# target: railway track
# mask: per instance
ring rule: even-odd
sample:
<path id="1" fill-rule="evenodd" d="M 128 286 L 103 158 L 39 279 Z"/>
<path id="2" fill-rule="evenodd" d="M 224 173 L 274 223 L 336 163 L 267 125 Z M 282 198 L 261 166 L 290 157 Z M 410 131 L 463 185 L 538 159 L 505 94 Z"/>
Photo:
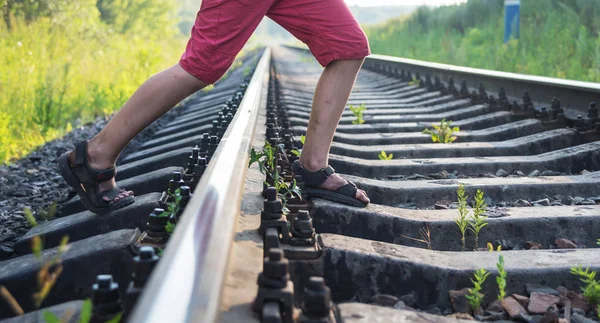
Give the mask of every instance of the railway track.
<path id="1" fill-rule="evenodd" d="M 63 205 L 60 217 L 31 229 L 13 247 L 19 256 L 0 262 L 0 285 L 6 286 L 29 314 L 5 322 L 40 321 L 44 311 L 36 311 L 30 297 L 36 290 L 36 274 L 43 263 L 31 254 L 31 241 L 42 235 L 46 249 L 41 259 L 54 255 L 63 236 L 68 235 L 72 244 L 62 258 L 63 273 L 43 305 L 59 315 L 71 308 L 77 317 L 85 297 L 93 296 L 95 320 L 101 321 L 124 309 L 129 322 L 457 322 L 474 317 L 487 321 L 558 322 L 558 317 L 587 323 L 593 313 L 581 301 L 579 279 L 568 271 L 577 264 L 598 271 L 600 264 L 596 242 L 600 235 L 600 129 L 597 109 L 589 103 L 600 98 L 600 85 L 462 68 L 374 55 L 366 60 L 348 104 L 365 106 L 362 124 L 356 124 L 357 116 L 346 110 L 332 144 L 330 163 L 337 171 L 366 190 L 373 203 L 364 210 L 321 200 L 307 201 L 296 196 L 284 196 L 289 214 L 284 215 L 283 203 L 276 190 L 264 186 L 265 176 L 256 164 L 248 168 L 249 149 L 264 150 L 265 143 L 284 146 L 275 155 L 279 172 L 288 183 L 292 180 L 289 167 L 307 127 L 312 95 L 321 69 L 304 49 L 276 48 L 249 54 L 240 68 L 209 93 L 193 99 L 178 118 L 159 131 L 137 151 L 125 157 L 118 169 L 119 185 L 136 191 L 136 204 L 107 216 L 96 216 L 84 211 L 76 199 Z M 469 232 L 463 247 L 457 224 L 457 190 L 461 185 L 471 198 L 479 189 L 485 194 L 487 225 L 479 231 L 477 242 Z M 556 320 L 547 319 L 548 312 L 523 305 L 522 310 L 489 309 L 499 291 L 495 279 L 499 254 L 505 261 L 507 295 L 520 294 L 536 305 L 540 294 L 556 294 Z M 459 291 L 473 286 L 470 279 L 477 268 L 492 272 L 484 284 L 483 312 L 474 314 Z M 434 143 L 421 131 L 445 119 L 460 127 L 453 144 Z M 178 187 L 183 198 L 182 210 L 166 217 L 159 208 L 167 209 Z M 0 319 L 12 316 L 9 306 L 0 304 Z M 381 151 L 394 155 L 391 160 L 379 160 Z M 502 251 L 482 251 L 488 242 Z M 169 221 L 176 223 L 173 234 L 165 232 Z M 453 312 L 469 312 L 473 316 L 457 315 Z"/>

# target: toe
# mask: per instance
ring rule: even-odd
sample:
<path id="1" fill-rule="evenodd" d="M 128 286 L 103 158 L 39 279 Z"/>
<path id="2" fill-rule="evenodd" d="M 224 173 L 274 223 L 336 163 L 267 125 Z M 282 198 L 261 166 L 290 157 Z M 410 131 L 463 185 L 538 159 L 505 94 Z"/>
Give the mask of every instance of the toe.
<path id="1" fill-rule="evenodd" d="M 370 203 L 370 200 L 367 195 L 365 191 L 361 189 L 358 189 L 356 194 L 355 198 L 365 203 Z"/>

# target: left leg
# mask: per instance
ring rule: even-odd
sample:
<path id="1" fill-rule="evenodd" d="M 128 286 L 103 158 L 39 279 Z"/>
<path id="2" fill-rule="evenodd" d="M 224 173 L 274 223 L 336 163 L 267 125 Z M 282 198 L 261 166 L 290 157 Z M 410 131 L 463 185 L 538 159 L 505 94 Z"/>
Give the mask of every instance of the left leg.
<path id="1" fill-rule="evenodd" d="M 302 169 L 303 177 L 314 177 L 313 184 L 324 190 L 335 191 L 347 185 L 342 191 L 359 201 L 347 201 L 350 204 L 358 205 L 371 202 L 365 192 L 348 185 L 348 182 L 330 170 L 323 171 L 328 165 L 329 150 L 338 124 L 365 56 L 369 55 L 370 51 L 367 38 L 343 0 L 283 0 L 272 8 L 267 15 L 309 46 L 311 51 L 321 65 L 325 67 L 315 90 L 312 109 L 306 135 L 306 139 L 298 165 L 297 170 Z M 328 173 L 327 178 L 323 177 L 320 173 Z M 326 194 L 320 197 L 328 198 Z"/>

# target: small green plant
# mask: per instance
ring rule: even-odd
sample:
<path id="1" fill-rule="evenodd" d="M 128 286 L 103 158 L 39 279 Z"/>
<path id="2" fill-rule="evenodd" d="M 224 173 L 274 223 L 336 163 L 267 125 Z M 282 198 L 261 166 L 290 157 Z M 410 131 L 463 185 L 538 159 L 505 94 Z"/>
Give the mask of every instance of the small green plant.
<path id="1" fill-rule="evenodd" d="M 494 250 L 493 244 L 489 242 L 488 241 L 487 246 L 488 251 L 492 252 L 495 251 L 501 251 L 501 245 L 498 245 L 496 250 Z"/>
<path id="2" fill-rule="evenodd" d="M 386 152 L 382 150 L 379 154 L 378 156 L 379 160 L 392 160 L 393 158 L 393 154 L 387 154 Z"/>
<path id="3" fill-rule="evenodd" d="M 454 142 L 457 138 L 453 133 L 460 131 L 460 127 L 451 127 L 452 121 L 446 121 L 443 119 L 440 124 L 432 124 L 433 130 L 427 129 L 423 130 L 422 134 L 427 134 L 431 136 L 432 141 L 435 143 L 450 143 Z"/>
<path id="4" fill-rule="evenodd" d="M 483 284 L 490 273 L 484 269 L 477 269 L 474 273 L 474 279 L 470 279 L 473 284 L 473 288 L 469 289 L 469 293 L 464 297 L 466 297 L 474 312 L 478 311 L 481 305 L 481 302 L 484 296 L 483 292 L 481 294 Z"/>
<path id="5" fill-rule="evenodd" d="M 56 201 L 54 201 L 44 210 L 40 212 L 39 217 L 47 221 L 55 217 L 58 208 L 57 205 L 58 205 Z"/>
<path id="6" fill-rule="evenodd" d="M 468 217 L 469 212 L 467 208 L 467 197 L 465 193 L 464 185 L 460 184 L 457 190 L 458 200 L 458 209 L 459 215 L 455 222 L 459 228 L 461 235 L 461 239 L 462 249 L 465 250 L 465 234 L 467 230 L 469 224 Z"/>
<path id="7" fill-rule="evenodd" d="M 305 135 L 301 135 L 300 138 L 300 140 L 303 146 L 305 143 L 306 137 Z"/>
<path id="8" fill-rule="evenodd" d="M 499 292 L 498 296 L 498 300 L 502 301 L 506 296 L 505 287 L 506 289 L 506 280 L 507 274 L 504 267 L 504 260 L 503 255 L 499 255 L 499 258 L 497 263 L 498 275 L 496 279 L 498 286 Z"/>
<path id="9" fill-rule="evenodd" d="M 367 109 L 364 103 L 357 106 L 350 104 L 349 107 L 350 110 L 356 118 L 357 119 L 352 121 L 352 124 L 363 124 L 366 122 L 363 118 L 363 114 L 366 109 Z"/>
<path id="10" fill-rule="evenodd" d="M 420 80 L 416 79 L 413 75 L 412 82 L 411 80 L 408 84 L 412 86 L 420 86 Z"/>
<path id="11" fill-rule="evenodd" d="M 278 147 L 273 147 L 266 141 L 262 151 L 258 151 L 253 148 L 251 150 L 249 164 L 248 168 L 256 162 L 259 166 L 259 170 L 266 175 L 268 180 L 264 182 L 269 186 L 272 186 L 276 188 L 279 196 L 284 204 L 284 214 L 286 215 L 290 213 L 286 206 L 288 199 L 294 196 L 301 197 L 300 188 L 296 185 L 296 181 L 294 180 L 288 185 L 285 181 L 284 177 L 280 174 L 276 166 L 276 149 L 283 151 L 285 145 L 281 145 Z"/>
<path id="12" fill-rule="evenodd" d="M 24 212 L 24 216 L 27 221 L 31 227 L 34 227 L 38 225 L 37 221 L 33 214 L 31 209 L 29 207 L 25 207 L 23 211 Z"/>
<path id="13" fill-rule="evenodd" d="M 573 267 L 570 269 L 570 273 L 579 277 L 584 284 L 582 288 L 583 294 L 590 304 L 595 305 L 600 305 L 600 282 L 595 279 L 596 273 L 595 271 L 591 271 L 587 267 L 584 271 L 581 266 Z"/>
<path id="14" fill-rule="evenodd" d="M 487 219 L 484 215 L 486 212 L 487 205 L 485 204 L 484 195 L 483 191 L 477 190 L 475 198 L 475 206 L 474 206 L 471 218 L 469 220 L 469 229 L 475 236 L 475 249 L 478 248 L 478 241 L 480 230 L 488 224 Z"/>

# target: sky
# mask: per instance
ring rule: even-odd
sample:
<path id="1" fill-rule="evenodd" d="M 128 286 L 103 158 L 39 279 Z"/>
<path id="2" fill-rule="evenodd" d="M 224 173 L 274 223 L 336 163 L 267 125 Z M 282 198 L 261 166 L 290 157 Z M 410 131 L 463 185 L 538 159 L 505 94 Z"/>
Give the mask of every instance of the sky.
<path id="1" fill-rule="evenodd" d="M 466 2 L 466 0 L 345 0 L 349 5 L 370 6 L 379 6 L 388 5 L 392 6 L 397 5 L 428 5 L 435 6 L 453 4 L 457 3 Z"/>

